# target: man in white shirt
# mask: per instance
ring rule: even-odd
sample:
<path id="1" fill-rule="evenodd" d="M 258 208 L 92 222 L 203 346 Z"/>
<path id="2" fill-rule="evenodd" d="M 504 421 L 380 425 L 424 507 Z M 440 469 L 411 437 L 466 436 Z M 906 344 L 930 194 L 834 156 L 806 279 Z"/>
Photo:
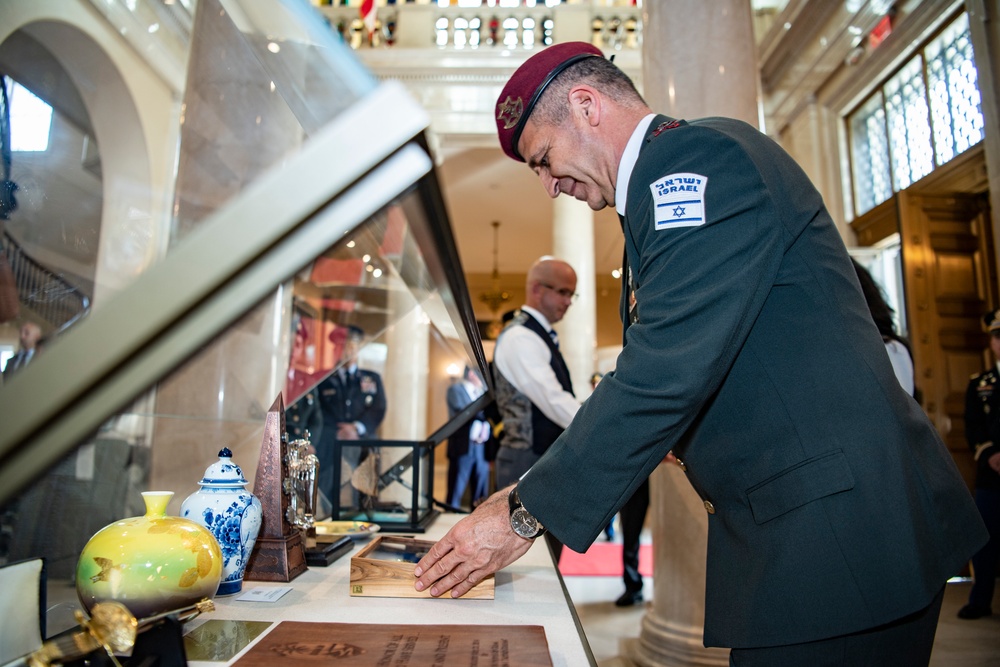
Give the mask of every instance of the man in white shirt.
<path id="1" fill-rule="evenodd" d="M 558 339 L 551 325 L 560 321 L 576 296 L 577 274 L 567 262 L 546 256 L 539 259 L 528 271 L 525 303 L 498 337 L 494 355 L 494 369 L 497 405 L 503 417 L 504 434 L 496 460 L 497 487 L 503 488 L 517 481 L 541 456 L 570 423 L 581 405 L 573 393 L 569 372 L 558 346 Z M 562 545 L 550 537 L 550 543 L 558 560 Z"/>

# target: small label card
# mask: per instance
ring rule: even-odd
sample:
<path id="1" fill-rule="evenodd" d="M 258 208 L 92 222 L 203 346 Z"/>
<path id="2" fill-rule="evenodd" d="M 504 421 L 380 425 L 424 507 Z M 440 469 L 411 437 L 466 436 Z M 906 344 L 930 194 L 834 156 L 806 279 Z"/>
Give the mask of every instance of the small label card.
<path id="1" fill-rule="evenodd" d="M 254 588 L 248 590 L 234 600 L 241 601 L 266 602 L 271 603 L 275 602 L 292 589 L 291 587 L 279 587 L 277 588 Z"/>

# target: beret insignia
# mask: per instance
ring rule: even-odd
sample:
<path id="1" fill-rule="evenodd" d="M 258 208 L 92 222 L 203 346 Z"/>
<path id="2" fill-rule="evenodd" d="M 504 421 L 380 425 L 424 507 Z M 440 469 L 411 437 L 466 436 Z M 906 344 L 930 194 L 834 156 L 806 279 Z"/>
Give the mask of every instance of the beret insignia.
<path id="1" fill-rule="evenodd" d="M 520 119 L 523 112 L 523 102 L 520 96 L 513 100 L 508 95 L 504 101 L 498 105 L 497 120 L 504 122 L 504 129 L 508 130 L 516 126 Z"/>

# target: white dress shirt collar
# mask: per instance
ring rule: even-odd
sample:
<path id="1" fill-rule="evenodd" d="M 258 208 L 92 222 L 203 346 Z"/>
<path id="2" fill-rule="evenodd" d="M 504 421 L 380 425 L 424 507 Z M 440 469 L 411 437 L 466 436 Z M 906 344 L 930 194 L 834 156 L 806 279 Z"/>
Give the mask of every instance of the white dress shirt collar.
<path id="1" fill-rule="evenodd" d="M 654 117 L 652 112 L 640 121 L 633 132 L 626 146 L 619 165 L 617 177 L 615 194 L 616 210 L 620 216 L 624 216 L 626 209 L 626 199 L 631 174 L 638 157 L 642 142 L 648 128 Z"/>

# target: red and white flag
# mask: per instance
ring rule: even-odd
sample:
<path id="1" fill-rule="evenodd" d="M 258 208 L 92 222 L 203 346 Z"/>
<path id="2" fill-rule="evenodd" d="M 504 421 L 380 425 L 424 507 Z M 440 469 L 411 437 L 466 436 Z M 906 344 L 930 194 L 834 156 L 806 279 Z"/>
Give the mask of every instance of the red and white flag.
<path id="1" fill-rule="evenodd" d="M 376 6 L 374 0 L 362 0 L 360 8 L 360 14 L 367 31 L 369 39 L 370 40 L 375 30 L 376 24 Z"/>

